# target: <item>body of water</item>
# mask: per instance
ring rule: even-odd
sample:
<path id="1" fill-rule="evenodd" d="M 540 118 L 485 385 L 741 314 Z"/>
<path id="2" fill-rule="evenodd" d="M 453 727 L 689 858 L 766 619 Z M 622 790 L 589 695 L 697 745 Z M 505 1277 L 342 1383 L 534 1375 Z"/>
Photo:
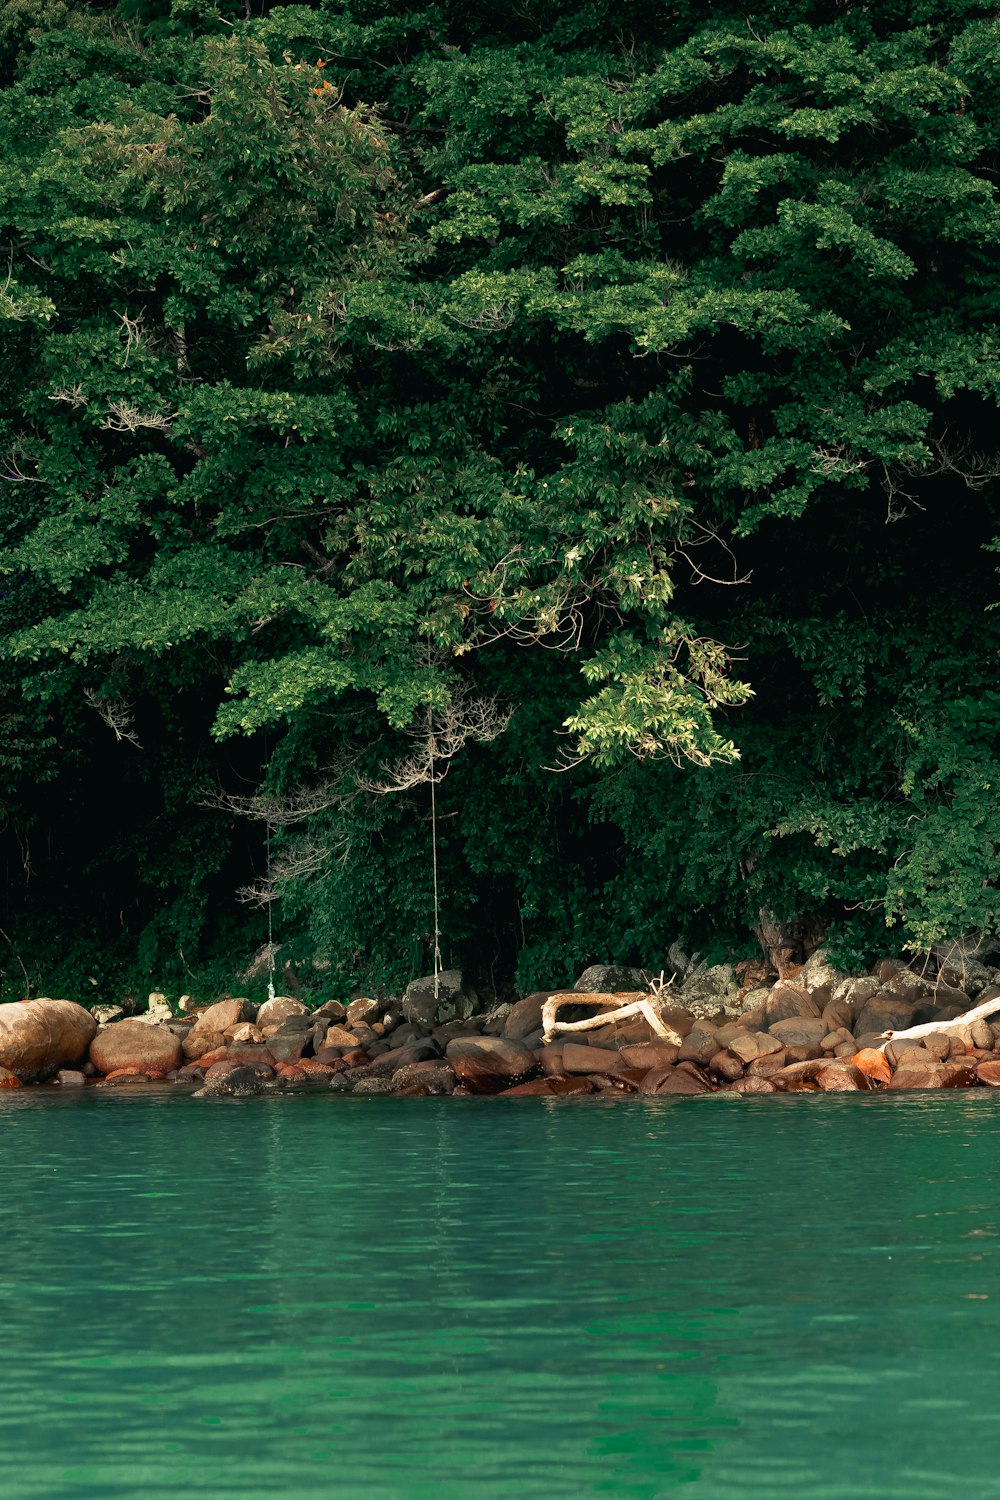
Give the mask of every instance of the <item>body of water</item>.
<path id="1" fill-rule="evenodd" d="M 0 1497 L 4 1500 L 166 1500 L 304 1500 L 356 1496 L 371 1500 L 559 1500 L 583 1496 L 898 1497 L 987 1496 L 1000 1486 L 1000 1426 L 992 1407 L 1000 1373 L 1000 1204 L 995 1179 L 1000 1101 L 992 1092 L 632 1100 L 464 1100 L 296 1095 L 202 1102 L 169 1090 L 0 1094 L 0 1176 L 3 1210 L 0 1262 Z"/>

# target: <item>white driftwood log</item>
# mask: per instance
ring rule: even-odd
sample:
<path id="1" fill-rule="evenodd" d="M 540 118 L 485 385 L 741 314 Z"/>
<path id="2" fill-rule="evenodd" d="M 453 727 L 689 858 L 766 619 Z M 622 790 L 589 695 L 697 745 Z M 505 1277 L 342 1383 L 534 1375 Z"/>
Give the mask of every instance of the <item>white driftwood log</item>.
<path id="1" fill-rule="evenodd" d="M 969 1011 L 948 1021 L 927 1023 L 896 1031 L 889 1030 L 882 1033 L 886 1040 L 882 1044 L 879 1050 L 883 1051 L 890 1042 L 924 1037 L 934 1033 L 960 1029 L 1000 1011 L 1000 996 L 979 1004 Z"/>
<path id="2" fill-rule="evenodd" d="M 633 1015 L 642 1014 L 656 1033 L 666 1041 L 679 1046 L 682 1038 L 657 1015 L 651 996 L 645 997 L 604 1012 L 590 1019 L 576 1022 L 557 1022 L 556 1017 L 557 1010 L 566 1004 L 585 1005 L 606 1005 L 607 996 L 591 997 L 585 994 L 564 993 L 552 996 L 544 1002 L 542 1010 L 543 1044 L 549 1044 L 555 1032 L 579 1032 L 594 1029 L 611 1022 L 621 1020 Z"/>

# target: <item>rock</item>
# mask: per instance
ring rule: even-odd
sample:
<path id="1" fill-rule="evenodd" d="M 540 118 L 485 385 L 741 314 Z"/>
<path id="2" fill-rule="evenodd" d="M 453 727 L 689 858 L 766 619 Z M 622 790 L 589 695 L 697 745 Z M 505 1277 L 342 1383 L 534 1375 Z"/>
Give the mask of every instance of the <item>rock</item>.
<path id="1" fill-rule="evenodd" d="M 269 1038 L 268 1047 L 276 1062 L 294 1063 L 303 1057 L 309 1047 L 311 1040 L 307 1033 L 300 1030 L 291 1030 L 285 1033 L 280 1029 Z"/>
<path id="2" fill-rule="evenodd" d="M 139 1018 L 130 1018 L 113 1023 L 100 1031 L 90 1045 L 90 1059 L 102 1074 L 106 1075 L 125 1068 L 151 1076 L 161 1076 L 181 1066 L 183 1060 L 182 1043 L 172 1032 Z"/>
<path id="3" fill-rule="evenodd" d="M 797 983 L 803 988 L 817 1001 L 820 1011 L 833 996 L 841 985 L 852 976 L 836 968 L 830 962 L 825 949 L 819 948 L 809 958 L 797 977 Z"/>
<path id="4" fill-rule="evenodd" d="M 551 1096 L 556 1092 L 552 1078 L 540 1077 L 512 1087 L 502 1091 L 499 1097 L 524 1097 Z"/>
<path id="5" fill-rule="evenodd" d="M 465 985 L 463 974 L 458 970 L 447 970 L 438 975 L 438 995 L 435 999 L 435 982 L 433 976 L 418 979 L 408 985 L 402 1003 L 402 1012 L 405 1019 L 429 1029 L 452 1020 L 466 1020 L 474 1014 L 476 1000 L 475 993 Z"/>
<path id="6" fill-rule="evenodd" d="M 354 1094 L 390 1094 L 394 1091 L 392 1080 L 386 1076 L 375 1075 L 359 1079 L 354 1083 L 353 1090 Z"/>
<path id="7" fill-rule="evenodd" d="M 708 1065 L 709 1071 L 716 1076 L 730 1082 L 743 1075 L 744 1067 L 743 1062 L 727 1049 L 723 1049 L 714 1055 Z"/>
<path id="8" fill-rule="evenodd" d="M 810 995 L 806 989 L 795 982 L 787 980 L 779 980 L 769 994 L 766 1011 L 766 1019 L 767 1029 L 772 1030 L 776 1023 L 803 1018 L 820 1019 L 822 1012 L 822 1008 L 814 997 Z"/>
<path id="9" fill-rule="evenodd" d="M 259 1094 L 267 1088 L 268 1078 L 260 1070 L 250 1067 L 236 1067 L 217 1074 L 213 1068 L 206 1077 L 202 1088 L 196 1091 L 193 1097 L 197 1098 L 226 1097 L 243 1097 Z"/>
<path id="10" fill-rule="evenodd" d="M 165 993 L 153 991 L 148 995 L 147 1010 L 143 1018 L 149 1025 L 157 1025 L 173 1019 L 173 1012 Z"/>
<path id="11" fill-rule="evenodd" d="M 620 1059 L 627 1068 L 643 1068 L 647 1070 L 657 1067 L 671 1065 L 678 1060 L 679 1048 L 673 1044 L 658 1040 L 654 1042 L 631 1044 L 627 1044 L 620 1049 Z"/>
<path id="12" fill-rule="evenodd" d="M 772 1094 L 777 1092 L 775 1086 L 769 1079 L 757 1076 L 749 1075 L 735 1081 L 729 1088 L 729 1092 L 748 1095 L 759 1094 Z"/>
<path id="13" fill-rule="evenodd" d="M 62 1066 L 77 1062 L 86 1055 L 88 1047 L 97 1032 L 97 1023 L 89 1012 L 75 1003 L 60 999 L 41 998 L 34 1000 L 0 1004 L 0 1066 L 14 1074 L 23 1082 L 32 1082 L 49 1077 Z"/>
<path id="14" fill-rule="evenodd" d="M 1000 1088 L 1000 1061 L 980 1061 L 976 1068 L 977 1077 L 980 1083 L 993 1088 Z"/>
<path id="15" fill-rule="evenodd" d="M 639 1094 L 651 1094 L 656 1093 L 661 1085 L 674 1073 L 675 1069 L 674 1065 L 665 1065 L 648 1071 L 640 1082 L 638 1090 Z"/>
<path id="16" fill-rule="evenodd" d="M 487 1037 L 455 1038 L 447 1047 L 447 1060 L 452 1067 L 460 1084 L 476 1094 L 494 1094 L 528 1078 L 536 1071 L 537 1063 L 535 1055 L 522 1043 L 511 1039 Z"/>
<path id="17" fill-rule="evenodd" d="M 914 1002 L 887 991 L 882 991 L 865 1003 L 859 1014 L 854 1028 L 856 1035 L 871 1033 L 881 1034 L 887 1031 L 903 1030 L 915 1024 L 914 1015 Z"/>
<path id="18" fill-rule="evenodd" d="M 836 1032 L 843 1031 L 853 1036 L 853 1029 L 857 1014 L 856 1008 L 848 1002 L 835 996 L 824 1008 L 822 1014 L 822 1019 L 829 1032 Z"/>
<path id="19" fill-rule="evenodd" d="M 266 1027 L 279 1026 L 291 1017 L 309 1015 L 308 1009 L 303 1003 L 292 997 L 282 995 L 268 1000 L 263 1003 L 257 1013 L 255 1024 L 261 1030 Z"/>
<path id="20" fill-rule="evenodd" d="M 892 1076 L 891 1068 L 884 1052 L 876 1048 L 864 1048 L 855 1053 L 851 1062 L 868 1076 L 883 1084 L 888 1084 Z"/>
<path id="21" fill-rule="evenodd" d="M 511 1003 L 505 1002 L 492 1008 L 486 1017 L 482 1029 L 482 1034 L 496 1036 L 503 1036 L 506 1021 L 513 1007 Z"/>
<path id="22" fill-rule="evenodd" d="M 400 1070 L 410 1065 L 427 1062 L 441 1062 L 437 1049 L 433 1041 L 427 1039 L 415 1041 L 403 1049 L 389 1049 L 375 1058 L 368 1060 L 356 1070 L 358 1078 L 377 1076 L 393 1077 Z"/>
<path id="23" fill-rule="evenodd" d="M 407 1063 L 391 1074 L 394 1091 L 399 1092 L 417 1085 L 424 1087 L 429 1095 L 447 1095 L 452 1093 L 457 1083 L 455 1072 L 444 1059 L 429 1059 Z"/>
<path id="24" fill-rule="evenodd" d="M 734 966 L 722 964 L 709 967 L 702 967 L 687 974 L 677 996 L 678 1003 L 696 1019 L 714 1016 L 721 1012 L 733 1014 L 739 1010 L 739 986 Z"/>
<path id="25" fill-rule="evenodd" d="M 237 1026 L 244 1018 L 244 999 L 227 999 L 213 1004 L 199 1014 L 194 1024 L 182 1044 L 184 1055 L 190 1060 L 196 1060 L 223 1044 L 226 1031 Z"/>
<path id="26" fill-rule="evenodd" d="M 791 1092 L 804 1090 L 818 1091 L 816 1080 L 818 1073 L 830 1065 L 827 1059 L 813 1059 L 813 1060 L 788 1063 L 782 1068 L 771 1074 L 769 1080 L 780 1092 Z"/>
<path id="27" fill-rule="evenodd" d="M 821 1091 L 827 1092 L 846 1091 L 871 1091 L 875 1086 L 870 1076 L 847 1060 L 841 1062 L 825 1064 L 814 1077 Z"/>
<path id="28" fill-rule="evenodd" d="M 342 1022 L 346 1016 L 346 1008 L 340 1001 L 330 1000 L 318 1007 L 312 1014 L 317 1018 L 324 1018 L 333 1023 Z"/>
<path id="29" fill-rule="evenodd" d="M 822 1050 L 832 1052 L 841 1044 L 853 1046 L 855 1040 L 850 1030 L 846 1028 L 839 1028 L 824 1036 L 820 1043 Z"/>
<path id="30" fill-rule="evenodd" d="M 66 1069 L 60 1069 L 56 1075 L 56 1082 L 62 1086 L 71 1087 L 76 1087 L 85 1086 L 87 1082 L 86 1075 L 81 1071 Z"/>
<path id="31" fill-rule="evenodd" d="M 0 1066 L 0 1090 L 7 1089 L 18 1089 L 23 1087 L 22 1080 L 15 1073 L 4 1067 Z"/>
<path id="32" fill-rule="evenodd" d="M 562 1048 L 562 1071 L 568 1075 L 584 1075 L 617 1073 L 623 1068 L 621 1054 L 616 1050 L 598 1048 L 567 1041 Z"/>
<path id="33" fill-rule="evenodd" d="M 644 970 L 616 965 L 591 965 L 580 976 L 572 988 L 578 993 L 615 995 L 627 992 L 649 993 L 648 978 Z"/>
<path id="34" fill-rule="evenodd" d="M 552 992 L 536 992 L 523 998 L 510 1007 L 503 1025 L 501 1035 L 507 1039 L 522 1040 L 542 1025 L 542 1006 Z"/>
<path id="35" fill-rule="evenodd" d="M 337 1048 L 344 1052 L 357 1049 L 358 1043 L 353 1033 L 347 1027 L 332 1023 L 327 1029 L 323 1043 L 324 1049 Z"/>
<path id="36" fill-rule="evenodd" d="M 251 1023 L 242 1023 L 236 1026 L 228 1036 L 229 1044 L 262 1044 L 265 1039 L 262 1031 L 255 1025 Z"/>
<path id="37" fill-rule="evenodd" d="M 370 1027 L 378 1018 L 381 1012 L 381 1006 L 378 1000 L 370 997 L 360 997 L 353 1000 L 348 1004 L 346 1014 L 346 1024 L 352 1029 L 362 1024 Z"/>
<path id="38" fill-rule="evenodd" d="M 810 1017 L 800 1016 L 774 1022 L 770 1027 L 770 1034 L 786 1047 L 819 1047 L 825 1032 L 825 1024 L 820 1017 Z"/>
<path id="39" fill-rule="evenodd" d="M 378 1034 L 369 1026 L 362 1022 L 357 1022 L 350 1028 L 356 1045 L 371 1050 L 372 1045 L 379 1041 Z"/>
<path id="40" fill-rule="evenodd" d="M 990 1050 L 993 1044 L 992 1029 L 988 1021 L 980 1019 L 972 1023 L 969 1029 L 973 1045 L 977 1048 L 984 1050 Z"/>
<path id="41" fill-rule="evenodd" d="M 698 1095 L 712 1092 L 707 1081 L 682 1066 L 677 1066 L 659 1085 L 655 1091 L 657 1096 L 670 1094 L 685 1095 Z"/>
<path id="42" fill-rule="evenodd" d="M 678 1061 L 691 1061 L 706 1066 L 719 1049 L 719 1043 L 715 1029 L 696 1022 L 695 1026 L 682 1041 L 678 1056 Z"/>
<path id="43" fill-rule="evenodd" d="M 760 1055 L 747 1064 L 746 1071 L 750 1076 L 771 1077 L 785 1067 L 787 1060 L 785 1051 L 779 1048 L 777 1052 Z"/>
<path id="44" fill-rule="evenodd" d="M 90 1007 L 90 1013 L 99 1025 L 106 1025 L 125 1016 L 122 1006 L 110 1004 L 103 1004 Z"/>
<path id="45" fill-rule="evenodd" d="M 561 1075 L 563 1073 L 562 1060 L 564 1044 L 560 1042 L 554 1042 L 543 1047 L 537 1051 L 536 1055 L 538 1063 L 544 1073 L 549 1076 Z"/>

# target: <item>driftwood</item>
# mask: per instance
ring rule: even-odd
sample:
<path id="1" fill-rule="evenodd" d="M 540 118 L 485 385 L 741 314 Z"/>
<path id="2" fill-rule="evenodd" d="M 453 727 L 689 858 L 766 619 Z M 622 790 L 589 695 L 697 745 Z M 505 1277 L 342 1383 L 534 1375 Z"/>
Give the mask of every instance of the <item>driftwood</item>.
<path id="1" fill-rule="evenodd" d="M 888 1030 L 882 1033 L 886 1040 L 882 1044 L 880 1050 L 884 1051 L 888 1043 L 900 1040 L 921 1038 L 935 1033 L 961 1029 L 979 1020 L 1000 1012 L 1000 997 L 995 997 L 950 1020 L 926 1023 L 897 1031 Z"/>
<path id="2" fill-rule="evenodd" d="M 607 1006 L 608 995 L 590 996 L 584 993 L 563 993 L 552 996 L 544 1002 L 542 1012 L 543 1044 L 549 1044 L 555 1032 L 582 1032 L 635 1015 L 643 1015 L 655 1033 L 668 1042 L 680 1046 L 682 1038 L 657 1015 L 652 996 L 645 996 L 633 1002 L 609 1009 L 590 1019 L 576 1022 L 557 1022 L 556 1017 L 557 1010 L 566 1004 Z"/>

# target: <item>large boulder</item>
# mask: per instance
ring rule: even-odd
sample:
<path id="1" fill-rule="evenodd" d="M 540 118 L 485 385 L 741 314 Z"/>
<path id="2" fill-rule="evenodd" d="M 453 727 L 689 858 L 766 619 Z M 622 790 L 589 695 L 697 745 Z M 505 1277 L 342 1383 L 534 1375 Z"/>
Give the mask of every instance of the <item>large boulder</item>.
<path id="1" fill-rule="evenodd" d="M 825 950 L 820 948 L 811 955 L 797 977 L 797 983 L 816 999 L 821 1010 L 837 991 L 842 984 L 851 977 L 847 972 L 837 969 L 829 960 Z"/>
<path id="2" fill-rule="evenodd" d="M 580 976 L 573 987 L 576 992 L 591 994 L 616 994 L 628 992 L 648 991 L 647 975 L 643 970 L 615 965 L 598 965 L 589 966 Z"/>
<path id="3" fill-rule="evenodd" d="M 527 1080 L 537 1069 L 536 1055 L 520 1041 L 502 1038 L 476 1036 L 453 1039 L 447 1047 L 447 1060 L 461 1085 L 476 1094 L 496 1094 L 513 1085 Z"/>
<path id="4" fill-rule="evenodd" d="M 880 1035 L 888 1031 L 905 1030 L 917 1023 L 917 1008 L 914 1002 L 887 991 L 882 991 L 865 1003 L 858 1015 L 854 1028 L 855 1036 L 873 1033 Z"/>
<path id="5" fill-rule="evenodd" d="M 412 981 L 407 987 L 402 1003 L 402 1013 L 406 1020 L 424 1028 L 431 1029 L 453 1020 L 466 1020 L 474 1013 L 476 1002 L 475 992 L 465 985 L 463 973 L 458 970 L 448 970 L 438 974 L 436 986 L 434 975 Z"/>
<path id="6" fill-rule="evenodd" d="M 105 1075 L 117 1070 L 126 1069 L 149 1076 L 164 1076 L 181 1065 L 183 1058 L 181 1040 L 169 1031 L 139 1018 L 121 1020 L 105 1027 L 94 1039 L 90 1047 L 90 1059 L 99 1072 Z"/>
<path id="7" fill-rule="evenodd" d="M 809 1047 L 818 1046 L 826 1033 L 825 1024 L 821 1018 L 798 1016 L 778 1021 L 771 1025 L 770 1034 L 784 1046 L 802 1046 Z"/>
<path id="8" fill-rule="evenodd" d="M 224 1044 L 226 1032 L 240 1024 L 244 1017 L 244 999 L 227 999 L 212 1005 L 198 1015 L 194 1025 L 183 1040 L 183 1052 L 189 1060 L 195 1060 Z"/>
<path id="9" fill-rule="evenodd" d="M 740 1010 L 739 987 L 734 966 L 723 964 L 710 967 L 701 967 L 688 973 L 676 997 L 677 1003 L 696 1019 L 703 1019 L 720 1013 L 735 1014 Z"/>
<path id="10" fill-rule="evenodd" d="M 35 1000 L 0 1004 L 0 1066 L 17 1076 L 23 1083 L 48 1078 L 61 1067 L 78 1061 L 86 1055 L 89 1045 L 97 1031 L 97 1024 L 87 1010 L 72 1002 L 59 999 L 40 998 Z"/>
<path id="11" fill-rule="evenodd" d="M 796 981 L 780 980 L 773 987 L 768 998 L 766 1008 L 766 1023 L 769 1029 L 776 1023 L 799 1018 L 820 1018 L 823 1008 L 811 994 Z"/>
<path id="12" fill-rule="evenodd" d="M 261 1030 L 266 1027 L 278 1027 L 291 1017 L 308 1014 L 307 1006 L 291 996 L 277 996 L 264 1002 L 257 1013 L 255 1025 Z"/>

